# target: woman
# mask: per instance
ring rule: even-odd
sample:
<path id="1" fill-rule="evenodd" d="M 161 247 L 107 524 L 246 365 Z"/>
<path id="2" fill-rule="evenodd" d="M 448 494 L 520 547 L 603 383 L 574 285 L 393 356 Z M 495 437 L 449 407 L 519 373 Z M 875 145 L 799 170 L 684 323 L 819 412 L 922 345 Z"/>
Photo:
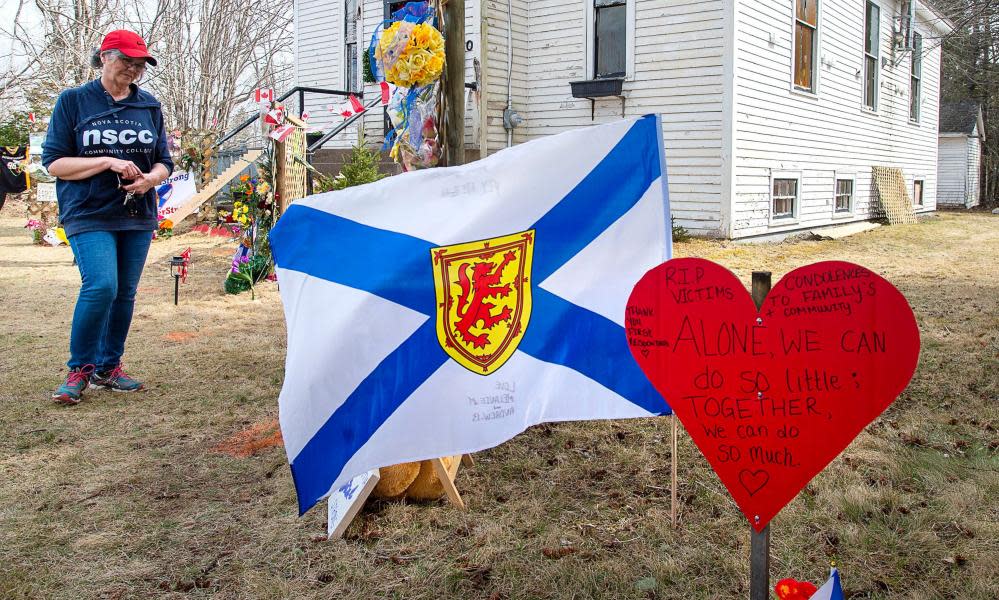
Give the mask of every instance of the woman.
<path id="1" fill-rule="evenodd" d="M 41 161 L 56 179 L 60 218 L 77 261 L 83 282 L 74 312 L 70 340 L 69 374 L 51 397 L 59 403 L 78 404 L 87 385 L 124 392 L 140 391 L 144 386 L 122 370 L 121 359 L 132 316 L 135 293 L 157 222 L 155 187 L 169 176 L 174 166 L 169 156 L 160 102 L 135 84 L 148 65 L 157 65 L 140 36 L 124 29 L 108 33 L 91 63 L 102 71 L 99 79 L 61 93 L 54 107 Z"/>

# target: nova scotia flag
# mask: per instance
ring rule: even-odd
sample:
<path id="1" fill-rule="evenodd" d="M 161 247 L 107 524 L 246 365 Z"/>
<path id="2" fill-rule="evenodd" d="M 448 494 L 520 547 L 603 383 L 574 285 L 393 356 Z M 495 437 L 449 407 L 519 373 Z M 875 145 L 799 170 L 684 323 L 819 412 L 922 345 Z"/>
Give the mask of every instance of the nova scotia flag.
<path id="1" fill-rule="evenodd" d="M 625 333 L 625 307 L 632 288 L 647 270 L 671 257 L 666 171 L 659 119 L 650 115 L 537 139 L 467 165 L 410 172 L 367 185 L 308 197 L 291 205 L 270 234 L 287 324 L 288 345 L 284 385 L 279 399 L 281 427 L 302 513 L 355 475 L 387 465 L 477 451 L 497 445 L 534 424 L 550 421 L 647 417 L 671 412 L 631 357 Z"/>
<path id="2" fill-rule="evenodd" d="M 844 600 L 845 598 L 842 588 L 837 568 L 832 568 L 830 576 L 826 583 L 821 586 L 811 597 L 810 600 Z"/>

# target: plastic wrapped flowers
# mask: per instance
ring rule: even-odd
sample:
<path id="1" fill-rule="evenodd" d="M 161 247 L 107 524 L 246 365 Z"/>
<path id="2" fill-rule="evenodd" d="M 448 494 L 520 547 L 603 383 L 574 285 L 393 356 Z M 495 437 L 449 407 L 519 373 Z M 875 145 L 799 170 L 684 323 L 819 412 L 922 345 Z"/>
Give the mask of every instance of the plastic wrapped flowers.
<path id="1" fill-rule="evenodd" d="M 445 65 L 444 37 L 433 24 L 434 10 L 427 2 L 412 2 L 393 14 L 391 22 L 386 22 L 385 27 L 376 32 L 369 49 L 372 71 L 396 88 L 388 103 L 387 110 L 394 128 L 386 138 L 385 148 L 391 148 L 390 155 L 408 171 L 436 166 L 441 156 L 437 122 L 439 81 Z"/>
<path id="2" fill-rule="evenodd" d="M 437 166 L 441 155 L 441 149 L 438 138 L 437 121 L 437 93 L 436 86 L 426 86 L 422 88 L 410 89 L 398 88 L 389 103 L 388 110 L 389 116 L 395 128 L 395 135 L 390 153 L 391 157 L 402 165 L 406 171 Z"/>

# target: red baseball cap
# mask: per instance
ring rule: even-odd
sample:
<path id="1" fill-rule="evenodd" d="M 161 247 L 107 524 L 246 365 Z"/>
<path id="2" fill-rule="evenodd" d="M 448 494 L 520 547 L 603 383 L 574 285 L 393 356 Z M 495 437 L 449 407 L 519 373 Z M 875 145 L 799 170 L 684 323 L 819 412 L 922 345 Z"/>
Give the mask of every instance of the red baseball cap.
<path id="1" fill-rule="evenodd" d="M 145 58 L 148 63 L 153 66 L 157 66 L 157 61 L 149 53 L 145 42 L 142 37 L 132 31 L 124 30 L 115 30 L 108 33 L 101 44 L 100 51 L 113 50 L 118 50 L 127 56 L 133 58 Z"/>

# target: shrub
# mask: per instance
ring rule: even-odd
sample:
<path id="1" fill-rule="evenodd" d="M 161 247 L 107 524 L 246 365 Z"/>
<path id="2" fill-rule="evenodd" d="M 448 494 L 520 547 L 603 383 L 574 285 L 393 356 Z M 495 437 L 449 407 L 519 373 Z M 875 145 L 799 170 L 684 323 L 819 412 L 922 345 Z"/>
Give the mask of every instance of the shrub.
<path id="1" fill-rule="evenodd" d="M 387 175 L 379 171 L 378 166 L 380 158 L 380 153 L 365 146 L 362 135 L 358 142 L 346 157 L 340 172 L 336 177 L 319 177 L 314 185 L 315 192 L 319 193 L 334 190 L 339 190 L 380 180 Z"/>
<path id="2" fill-rule="evenodd" d="M 690 234 L 683 226 L 676 224 L 675 216 L 671 216 L 672 234 L 673 242 L 680 243 L 687 241 L 691 238 Z"/>

